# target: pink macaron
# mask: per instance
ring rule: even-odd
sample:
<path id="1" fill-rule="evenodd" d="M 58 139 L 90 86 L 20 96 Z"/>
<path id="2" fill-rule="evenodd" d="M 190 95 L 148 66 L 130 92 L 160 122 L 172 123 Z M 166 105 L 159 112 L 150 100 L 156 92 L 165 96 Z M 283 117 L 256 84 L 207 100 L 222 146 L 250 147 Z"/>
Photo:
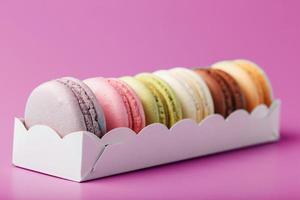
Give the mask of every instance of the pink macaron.
<path id="1" fill-rule="evenodd" d="M 90 88 L 94 93 L 99 103 L 103 109 L 106 120 L 107 131 L 120 127 L 127 127 L 138 133 L 141 129 L 145 127 L 145 116 L 142 104 L 140 100 L 133 90 L 124 82 L 120 80 L 113 78 L 107 78 L 109 79 L 99 77 L 95 78 L 91 78 L 84 81 Z"/>

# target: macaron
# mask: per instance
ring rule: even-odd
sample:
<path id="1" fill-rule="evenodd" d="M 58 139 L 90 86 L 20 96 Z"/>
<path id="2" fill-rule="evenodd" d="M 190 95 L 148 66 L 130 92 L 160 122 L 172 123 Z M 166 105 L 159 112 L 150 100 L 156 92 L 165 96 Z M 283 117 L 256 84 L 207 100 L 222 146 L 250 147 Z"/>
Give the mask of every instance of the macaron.
<path id="1" fill-rule="evenodd" d="M 141 129 L 145 127 L 145 116 L 143 107 L 141 102 L 139 98 L 133 90 L 124 82 L 115 78 L 109 78 L 107 79 L 100 77 L 88 79 L 84 81 L 91 89 L 94 93 L 99 103 L 102 107 L 106 118 L 107 130 L 109 131 L 115 128 L 122 127 L 127 127 L 138 133 Z"/>
<path id="2" fill-rule="evenodd" d="M 232 112 L 239 109 L 247 109 L 247 105 L 246 103 L 245 96 L 235 79 L 233 78 L 227 73 L 221 70 L 215 69 L 210 69 L 211 73 L 216 77 L 218 78 L 220 83 L 221 83 L 223 90 L 223 91 L 227 91 L 229 92 L 225 92 L 225 96 L 227 98 L 227 96 L 230 96 L 230 99 L 227 99 L 225 101 L 228 108 L 229 106 L 229 109 L 227 109 L 227 115 L 228 115 Z M 231 98 L 231 103 L 229 103 L 230 101 Z M 230 95 L 226 95 L 227 93 Z"/>
<path id="3" fill-rule="evenodd" d="M 133 77 L 129 76 L 124 76 L 126 77 L 121 77 L 120 79 L 128 84 L 135 92 L 141 101 L 144 109 L 146 121 L 146 125 L 148 125 L 154 123 L 159 123 L 159 109 L 157 103 L 153 94 L 142 82 Z"/>
<path id="4" fill-rule="evenodd" d="M 201 69 L 199 68 L 194 70 L 195 72 L 201 76 L 206 83 L 210 91 L 213 98 L 214 105 L 214 109 L 215 113 L 221 114 L 223 116 L 227 116 L 228 110 L 229 108 L 230 110 L 232 106 L 231 104 L 231 100 L 229 101 L 226 99 L 231 99 L 229 90 L 224 81 L 217 76 L 209 69 Z M 229 102 L 229 106 L 227 102 Z"/>
<path id="5" fill-rule="evenodd" d="M 106 123 L 107 131 L 109 131 L 115 128 L 120 127 L 129 127 L 129 118 L 126 107 L 125 105 L 122 97 L 116 89 L 114 89 L 113 85 L 112 87 L 106 79 L 101 77 L 96 77 L 98 78 L 94 78 L 86 79 L 84 82 L 94 93 L 98 102 L 101 106 L 103 110 L 106 119 Z"/>
<path id="6" fill-rule="evenodd" d="M 247 106 L 247 110 L 250 112 L 258 105 L 261 103 L 260 92 L 260 90 L 255 81 L 250 75 L 248 72 L 243 69 L 237 64 L 231 61 L 222 61 L 216 63 L 212 65 L 212 68 L 217 69 L 224 71 L 234 78 L 238 84 L 245 96 Z"/>
<path id="7" fill-rule="evenodd" d="M 244 95 L 241 90 L 237 83 L 230 75 L 225 72 L 221 70 L 215 69 L 194 69 L 206 82 L 212 94 L 215 108 L 215 112 L 227 117 L 229 114 L 238 109 L 246 109 L 246 103 Z"/>
<path id="8" fill-rule="evenodd" d="M 194 98 L 198 105 L 198 109 L 197 122 L 199 122 L 207 116 L 214 113 L 214 103 L 212 97 L 212 96 L 207 85 L 203 79 L 193 71 L 189 69 L 183 68 L 175 68 L 170 70 L 170 74 L 171 73 L 176 77 L 184 82 L 189 88 L 190 94 L 194 96 Z"/>
<path id="9" fill-rule="evenodd" d="M 156 99 L 158 99 L 162 104 L 160 115 L 160 119 L 167 127 L 171 127 L 178 121 L 182 119 L 182 111 L 181 106 L 174 91 L 172 89 L 167 83 L 157 76 L 149 73 L 143 73 L 137 75 L 136 78 L 145 84 L 148 89 L 152 92 Z"/>
<path id="10" fill-rule="evenodd" d="M 158 76 L 163 80 L 172 88 L 176 95 L 181 105 L 183 118 L 188 118 L 196 120 L 197 111 L 196 106 L 196 105 L 191 94 L 187 91 L 187 89 L 183 83 L 182 83 L 168 71 L 166 70 L 160 70 L 153 73 Z"/>
<path id="11" fill-rule="evenodd" d="M 27 101 L 25 111 L 25 125 L 29 128 L 36 125 L 47 125 L 53 129 L 62 137 L 73 132 L 82 131 L 87 131 L 93 133 L 101 138 L 106 132 L 106 128 L 105 117 L 102 109 L 92 91 L 81 81 L 77 79 L 69 77 L 63 78 L 47 82 L 42 84 L 33 90 Z"/>
<path id="12" fill-rule="evenodd" d="M 272 96 L 272 88 L 269 80 L 265 72 L 256 64 L 248 60 L 242 59 L 240 59 L 232 61 L 241 67 L 249 73 L 258 84 L 260 88 L 261 101 L 268 106 L 270 106 L 272 102 L 273 97 Z"/>

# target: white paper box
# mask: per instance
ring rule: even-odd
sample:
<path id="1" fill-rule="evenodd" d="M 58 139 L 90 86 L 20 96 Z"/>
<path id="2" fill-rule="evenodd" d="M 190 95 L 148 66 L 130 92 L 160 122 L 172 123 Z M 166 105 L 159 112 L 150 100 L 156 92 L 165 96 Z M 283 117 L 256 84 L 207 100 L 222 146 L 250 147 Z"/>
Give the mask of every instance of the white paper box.
<path id="1" fill-rule="evenodd" d="M 138 134 L 127 128 L 118 128 L 113 130 L 108 133 L 101 139 L 89 132 L 78 132 L 72 133 L 62 138 L 52 129 L 46 126 L 38 125 L 27 130 L 21 120 L 16 118 L 15 123 L 13 150 L 13 164 L 16 166 L 59 177 L 74 181 L 81 182 L 107 176 L 135 170 L 177 161 L 225 151 L 253 145 L 275 141 L 279 140 L 279 125 L 280 103 L 278 100 L 273 102 L 270 109 L 263 105 L 259 106 L 250 114 L 243 110 L 236 111 L 225 119 L 219 115 L 212 115 L 208 117 L 199 124 L 189 119 L 182 120 L 177 123 L 170 129 L 161 124 L 153 124 L 146 127 Z"/>

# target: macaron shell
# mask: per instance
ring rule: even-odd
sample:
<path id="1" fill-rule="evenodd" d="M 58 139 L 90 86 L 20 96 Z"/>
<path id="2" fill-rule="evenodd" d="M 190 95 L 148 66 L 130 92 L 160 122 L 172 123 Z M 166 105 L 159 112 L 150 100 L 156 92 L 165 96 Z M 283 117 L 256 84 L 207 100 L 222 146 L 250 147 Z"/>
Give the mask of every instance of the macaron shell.
<path id="1" fill-rule="evenodd" d="M 212 68 L 217 69 L 223 70 L 235 79 L 239 85 L 245 96 L 247 105 L 247 110 L 250 112 L 258 105 L 260 104 L 259 94 L 256 86 L 249 74 L 242 69 L 236 64 L 230 61 L 222 61 L 216 63 L 212 65 Z"/>
<path id="2" fill-rule="evenodd" d="M 121 77 L 120 79 L 125 82 L 133 89 L 140 99 L 142 103 L 144 109 L 146 121 L 146 125 L 148 125 L 154 123 L 159 123 L 159 110 L 154 96 L 150 90 L 140 81 L 135 78 L 128 76 L 124 77 Z"/>
<path id="3" fill-rule="evenodd" d="M 117 90 L 122 97 L 124 103 L 127 109 L 127 112 L 129 120 L 129 128 L 130 128 L 137 133 L 142 129 L 144 128 L 146 123 L 145 120 L 145 115 L 142 104 L 139 98 L 135 92 L 125 82 L 115 78 L 110 78 L 106 80 L 110 83 L 111 87 L 112 86 Z"/>
<path id="4" fill-rule="evenodd" d="M 86 121 L 85 115 L 91 115 L 88 113 L 83 113 L 80 104 L 84 104 L 86 102 L 79 102 L 77 98 L 74 94 L 70 87 L 56 80 L 54 80 L 42 84 L 33 90 L 31 94 L 28 99 L 25 110 L 25 125 L 29 128 L 35 125 L 46 125 L 52 128 L 62 137 L 63 137 L 70 133 L 80 131 L 88 131 Z M 99 126 L 98 130 L 95 130 L 93 133 L 100 137 L 104 135 L 106 131 L 105 124 L 105 118 L 102 112 L 102 110 L 96 102 L 96 99 L 92 93 L 88 88 L 83 88 L 82 92 L 86 95 L 88 95 L 89 100 L 94 99 L 90 104 L 94 104 L 90 109 L 95 112 L 94 116 L 90 116 L 91 121 L 87 123 L 97 122 Z M 97 117 L 97 119 L 93 118 L 93 117 Z M 82 83 L 79 85 L 83 85 Z"/>
<path id="5" fill-rule="evenodd" d="M 158 92 L 161 96 L 161 98 L 163 102 L 164 107 L 166 110 L 168 119 L 166 124 L 168 127 L 172 127 L 176 122 L 182 119 L 182 113 L 181 106 L 178 100 L 176 95 L 169 85 L 157 76 L 149 73 L 143 73 L 136 76 L 136 78 L 140 80 L 145 83 L 145 84 Z"/>
<path id="6" fill-rule="evenodd" d="M 221 86 L 225 84 L 220 83 L 220 79 L 219 79 L 213 75 L 209 69 L 195 69 L 194 71 L 203 78 L 210 90 L 213 98 L 214 103 L 214 107 L 215 113 L 221 114 L 222 116 L 226 116 L 227 114 L 226 98 L 224 92 L 223 93 L 224 87 Z"/>
<path id="7" fill-rule="evenodd" d="M 271 84 L 265 72 L 256 64 L 250 61 L 243 59 L 237 59 L 239 60 L 234 60 L 235 63 L 247 70 L 252 74 L 259 83 L 261 87 L 263 95 L 263 103 L 264 103 L 268 106 L 270 106 L 272 102 L 273 97 Z"/>
<path id="8" fill-rule="evenodd" d="M 96 77 L 98 78 L 91 78 L 84 81 L 91 89 L 94 93 L 98 101 L 98 102 L 102 107 L 105 115 L 107 127 L 107 131 L 109 131 L 115 128 L 120 127 L 129 127 L 129 121 L 127 111 L 123 101 L 122 97 L 115 89 L 115 88 L 110 85 L 106 79 L 101 77 Z"/>
<path id="9" fill-rule="evenodd" d="M 193 97 L 189 94 L 187 90 L 182 83 L 175 78 L 166 70 L 160 70 L 153 73 L 158 76 L 168 84 L 173 90 L 176 94 L 177 97 L 180 102 L 182 109 L 183 118 L 188 118 L 196 120 L 196 114 L 197 116 L 196 109 L 196 105 L 194 104 Z"/>

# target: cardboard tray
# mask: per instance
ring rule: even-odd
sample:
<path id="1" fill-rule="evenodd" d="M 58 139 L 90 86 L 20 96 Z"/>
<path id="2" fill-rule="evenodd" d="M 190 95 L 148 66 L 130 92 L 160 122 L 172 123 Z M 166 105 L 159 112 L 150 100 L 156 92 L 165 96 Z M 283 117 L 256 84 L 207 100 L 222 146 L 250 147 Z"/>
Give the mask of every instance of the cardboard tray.
<path id="1" fill-rule="evenodd" d="M 13 149 L 13 164 L 16 166 L 74 181 L 81 182 L 121 173 L 182 160 L 206 155 L 230 150 L 253 145 L 276 141 L 279 139 L 279 127 L 280 101 L 276 100 L 269 108 L 264 105 L 260 105 L 253 110 L 250 114 L 244 110 L 237 110 L 225 119 L 221 116 L 216 114 L 209 116 L 199 124 L 192 120 L 187 119 L 179 121 L 170 129 L 161 124 L 152 124 L 146 127 L 138 134 L 127 128 L 117 128 L 112 130 L 100 139 L 90 132 L 78 132 L 72 133 L 62 138 L 52 129 L 46 126 L 40 125 L 35 126 L 27 130 L 22 120 L 15 118 Z"/>

